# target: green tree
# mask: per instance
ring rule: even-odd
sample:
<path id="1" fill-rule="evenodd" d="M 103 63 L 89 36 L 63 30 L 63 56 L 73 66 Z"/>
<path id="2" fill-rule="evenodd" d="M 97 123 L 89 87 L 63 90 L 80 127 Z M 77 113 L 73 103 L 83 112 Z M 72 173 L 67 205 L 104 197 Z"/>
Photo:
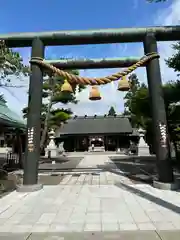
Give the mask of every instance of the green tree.
<path id="1" fill-rule="evenodd" d="M 179 76 L 180 68 L 180 42 L 178 42 L 172 45 L 173 50 L 175 50 L 175 53 L 171 56 L 173 57 L 168 58 L 166 61 L 166 62 L 168 66 L 168 67 L 173 68 L 176 73 L 177 71 Z"/>
<path id="2" fill-rule="evenodd" d="M 23 64 L 23 60 L 18 52 L 14 51 L 11 49 L 5 46 L 4 42 L 2 41 L 0 41 L 0 87 L 6 87 L 4 88 L 11 87 L 23 87 L 21 86 L 17 86 L 17 83 L 16 85 L 13 78 L 13 83 L 12 80 L 12 76 L 14 76 L 19 79 L 20 78 L 28 75 L 30 71 L 29 67 Z"/>
<path id="3" fill-rule="evenodd" d="M 172 134 L 171 135 L 172 140 L 174 144 L 176 152 L 176 155 L 177 159 L 180 159 L 180 108 L 179 104 L 175 104 L 171 103 L 169 110 L 171 113 L 172 118 L 171 119 L 170 127 L 169 127 Z M 171 57 L 166 60 L 167 65 L 171 68 L 177 73 L 177 77 L 179 77 L 180 75 L 180 42 L 178 42 L 174 44 L 173 43 L 172 47 L 175 52 L 174 53 Z M 173 94 L 171 94 L 172 98 L 178 95 L 178 87 L 177 90 L 175 85 L 173 91 L 177 93 L 173 96 Z M 180 80 L 178 81 L 177 79 L 177 81 L 180 85 Z"/>
<path id="4" fill-rule="evenodd" d="M 108 113 L 109 116 L 113 116 L 117 113 L 116 112 L 113 106 L 111 106 Z"/>
<path id="5" fill-rule="evenodd" d="M 18 52 L 15 51 L 7 47 L 6 46 L 3 41 L 0 41 L 0 88 L 5 89 L 14 97 L 17 98 L 13 92 L 13 89 L 16 88 L 22 88 L 24 85 L 24 78 L 26 75 L 27 77 L 30 72 L 30 71 L 29 67 L 23 64 L 23 60 Z M 22 85 L 19 80 L 22 80 Z M 18 79 L 18 83 L 17 81 Z"/>
<path id="6" fill-rule="evenodd" d="M 131 75 L 130 78 L 131 83 L 132 82 L 130 91 L 126 94 L 125 98 L 125 110 L 124 114 L 129 116 L 130 114 L 133 127 L 141 127 L 145 129 L 146 131 L 146 140 L 150 147 L 153 147 L 152 130 L 152 122 L 151 107 L 148 88 L 144 83 L 140 84 L 139 83 L 138 79 L 136 78 Z M 177 131 L 174 130 L 177 128 L 176 122 L 180 121 L 180 115 L 178 115 L 178 114 L 180 110 L 178 105 L 177 107 L 177 103 L 180 101 L 180 81 L 176 80 L 178 81 L 171 81 L 163 85 L 163 89 L 165 104 L 165 108 L 166 108 L 169 131 L 171 139 L 175 140 L 175 134 Z M 134 84 L 133 82 L 133 78 L 135 79 Z"/>
<path id="7" fill-rule="evenodd" d="M 72 84 L 73 91 L 74 92 L 70 93 L 61 92 L 61 87 L 64 82 L 65 78 L 55 75 L 47 77 L 44 78 L 43 89 L 43 102 L 41 111 L 42 129 L 41 143 L 39 144 L 42 150 L 47 139 L 47 137 L 48 129 L 52 128 L 56 128 L 61 126 L 62 122 L 66 122 L 70 117 L 72 113 L 73 112 L 69 109 L 59 108 L 58 105 L 61 104 L 65 104 L 72 103 L 77 104 L 78 102 L 76 98 L 76 92 L 78 87 L 78 92 L 81 92 L 85 87 L 81 85 Z M 28 113 L 28 109 L 27 107 L 22 110 L 24 118 L 26 118 Z M 75 75 L 79 75 L 79 71 L 75 70 L 70 70 L 72 71 L 67 71 Z"/>
<path id="8" fill-rule="evenodd" d="M 12 90 L 11 92 L 9 88 L 14 88 L 23 87 L 23 86 L 16 83 L 16 79 L 20 80 L 24 80 L 24 77 L 29 75 L 30 71 L 29 66 L 27 66 L 23 64 L 23 60 L 18 52 L 11 49 L 7 47 L 3 41 L 0 41 L 0 87 L 5 89 L 10 92 L 10 93 L 13 97 L 14 95 Z M 22 145 L 21 141 L 18 141 L 19 160 L 21 165 L 22 165 Z M 1 93 L 0 97 L 0 101 L 6 104 L 6 101 L 3 95 Z"/>
<path id="9" fill-rule="evenodd" d="M 129 76 L 130 88 L 130 89 L 126 94 L 124 98 L 125 101 L 124 106 L 125 108 L 124 115 L 130 115 L 131 117 L 131 122 L 133 127 L 137 128 L 144 125 L 144 118 L 141 113 L 142 110 L 143 112 L 143 107 L 142 102 L 146 101 L 147 102 L 146 98 L 147 96 L 147 88 L 145 84 L 140 84 L 139 80 L 136 74 L 132 74 Z"/>

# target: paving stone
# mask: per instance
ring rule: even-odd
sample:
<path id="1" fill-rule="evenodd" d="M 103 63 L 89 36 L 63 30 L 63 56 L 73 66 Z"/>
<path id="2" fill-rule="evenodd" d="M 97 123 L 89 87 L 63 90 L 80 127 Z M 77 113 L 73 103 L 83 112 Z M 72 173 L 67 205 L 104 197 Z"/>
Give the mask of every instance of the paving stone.
<path id="1" fill-rule="evenodd" d="M 32 210 L 32 206 L 26 205 L 24 205 L 20 207 L 17 212 L 19 214 L 29 214 Z"/>
<path id="2" fill-rule="evenodd" d="M 59 237 L 55 234 L 57 233 L 55 233 L 51 235 L 50 234 L 52 233 L 48 233 L 46 232 L 42 233 L 38 232 L 39 233 L 35 232 L 37 233 L 33 233 L 29 236 L 28 240 L 43 240 L 47 239 L 45 240 L 54 239 L 50 237 L 52 237 L 56 236 L 56 238 Z"/>
<path id="3" fill-rule="evenodd" d="M 6 223 L 8 220 L 7 218 L 0 218 L 0 226 Z"/>
<path id="4" fill-rule="evenodd" d="M 85 217 L 85 222 L 88 223 L 100 223 L 101 221 L 101 217 L 99 212 L 99 214 L 93 213 L 88 213 Z"/>
<path id="5" fill-rule="evenodd" d="M 8 223 L 11 224 L 15 224 L 20 223 L 22 219 L 27 215 L 23 214 L 17 214 L 19 213 L 15 214 L 8 219 Z"/>
<path id="6" fill-rule="evenodd" d="M 132 216 L 129 212 L 122 212 L 122 214 L 118 215 L 117 218 L 119 223 L 134 223 L 134 220 Z"/>
<path id="7" fill-rule="evenodd" d="M 153 222 L 162 222 L 164 219 L 164 217 L 161 213 L 157 211 L 152 211 L 154 212 L 150 212 L 149 211 L 148 216 Z"/>
<path id="8" fill-rule="evenodd" d="M 28 214 L 23 217 L 20 222 L 20 224 L 26 224 L 24 225 L 28 224 L 27 225 L 29 224 L 34 225 L 37 221 L 38 223 L 38 221 L 41 216 L 42 215 L 37 213 L 35 214 Z"/>
<path id="9" fill-rule="evenodd" d="M 164 191 L 157 189 L 145 184 L 141 184 L 135 185 L 124 176 L 111 173 L 107 171 L 105 172 L 97 172 L 97 175 L 89 175 L 84 172 L 78 176 L 73 173 L 63 172 L 64 177 L 63 180 L 59 185 L 53 186 L 44 186 L 43 190 L 34 193 L 22 194 L 15 191 L 12 193 L 0 199 L 0 233 L 4 232 L 8 233 L 17 224 L 17 231 L 28 231 L 28 226 L 32 226 L 32 232 L 43 232 L 56 231 L 59 235 L 58 231 L 68 233 L 68 231 L 76 233 L 84 230 L 84 234 L 94 232 L 111 232 L 120 230 L 121 233 L 124 230 L 134 232 L 132 230 L 139 231 L 155 229 L 160 231 L 162 229 L 171 230 L 180 228 L 180 214 L 176 213 L 179 208 L 180 197 L 179 193 L 168 191 Z M 90 166 L 97 167 L 97 165 L 108 165 L 116 170 L 114 164 L 109 160 L 107 155 L 94 155 L 85 157 L 79 164 L 82 166 Z M 122 182 L 125 186 L 119 185 L 115 182 Z"/>
<path id="10" fill-rule="evenodd" d="M 154 224 L 157 230 L 175 230 L 176 229 L 174 225 L 172 224 L 174 223 L 168 222 L 154 222 Z"/>
<path id="11" fill-rule="evenodd" d="M 67 217 L 63 216 L 65 217 L 61 216 L 62 215 L 56 215 L 56 217 L 50 222 L 53 224 L 64 224 L 68 222 L 69 220 L 69 216 L 65 216 Z"/>
<path id="12" fill-rule="evenodd" d="M 140 231 L 141 230 L 156 230 L 156 228 L 153 223 L 138 223 L 137 225 Z"/>
<path id="13" fill-rule="evenodd" d="M 180 231 L 158 231 L 159 237 L 160 235 L 161 240 L 179 240 L 180 238 Z"/>
<path id="14" fill-rule="evenodd" d="M 84 231 L 101 231 L 101 224 L 99 223 L 86 223 L 84 227 Z"/>
<path id="15" fill-rule="evenodd" d="M 158 234 L 154 231 L 129 231 L 131 232 L 126 231 L 125 232 L 121 232 L 120 234 L 120 238 L 118 239 L 122 240 L 120 239 L 129 240 L 145 240 L 143 239 L 148 240 L 161 240 L 161 239 Z"/>
<path id="16" fill-rule="evenodd" d="M 24 240 L 28 239 L 28 238 L 30 234 L 31 233 L 22 233 L 24 234 L 20 233 L 16 233 L 18 234 L 14 233 L 5 233 L 7 234 L 3 233 L 1 234 L 0 232 L 0 239 L 5 240 Z"/>
<path id="17" fill-rule="evenodd" d="M 35 232 L 40 233 L 44 233 L 48 231 L 50 227 L 50 225 L 46 224 L 35 224 L 32 229 L 31 231 L 33 232 L 31 233 Z"/>
<path id="18" fill-rule="evenodd" d="M 120 225 L 119 223 L 120 229 L 121 230 L 129 230 L 127 231 L 134 230 L 138 230 L 138 226 L 134 223 L 121 223 Z"/>
<path id="19" fill-rule="evenodd" d="M 119 229 L 119 224 L 117 223 L 102 223 L 102 231 L 118 231 Z"/>
<path id="20" fill-rule="evenodd" d="M 101 218 L 103 223 L 117 223 L 118 221 L 118 217 L 114 214 L 102 213 Z"/>
<path id="21" fill-rule="evenodd" d="M 31 233 L 31 231 L 33 227 L 32 225 L 15 225 L 11 228 L 11 232 L 14 233 L 22 233 L 26 232 L 27 233 Z"/>
<path id="22" fill-rule="evenodd" d="M 7 233 L 11 232 L 11 230 L 13 226 L 14 225 L 8 223 L 8 222 L 5 224 L 0 226 L 0 233 Z"/>
<path id="23" fill-rule="evenodd" d="M 132 218 L 133 218 L 135 222 L 140 223 L 150 222 L 150 220 L 147 215 L 139 213 L 141 214 L 138 214 L 138 212 L 136 214 L 132 214 Z"/>
<path id="24" fill-rule="evenodd" d="M 173 221 L 172 222 L 173 226 L 178 230 L 180 230 L 180 221 L 175 221 L 177 220 Z"/>
<path id="25" fill-rule="evenodd" d="M 59 224 L 57 225 L 53 224 L 49 226 L 48 232 L 68 232 L 72 230 L 70 229 L 69 229 L 67 224 Z"/>
<path id="26" fill-rule="evenodd" d="M 40 224 L 49 224 L 53 221 L 56 216 L 56 214 L 50 213 L 52 214 L 48 213 L 43 213 L 45 214 L 42 214 L 37 223 Z"/>
<path id="27" fill-rule="evenodd" d="M 84 228 L 85 223 L 69 223 L 67 226 L 68 230 L 74 232 L 82 232 Z"/>

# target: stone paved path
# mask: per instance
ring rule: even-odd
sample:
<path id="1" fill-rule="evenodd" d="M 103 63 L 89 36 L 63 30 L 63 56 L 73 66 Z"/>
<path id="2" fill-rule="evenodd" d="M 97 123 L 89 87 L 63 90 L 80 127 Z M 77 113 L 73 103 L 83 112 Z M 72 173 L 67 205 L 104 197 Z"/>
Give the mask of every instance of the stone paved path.
<path id="1" fill-rule="evenodd" d="M 108 232 L 119 234 L 124 231 L 141 231 L 145 230 L 152 231 L 170 230 L 175 231 L 180 230 L 180 193 L 176 192 L 159 190 L 144 184 L 134 184 L 123 175 L 108 158 L 108 156 L 104 155 L 93 156 L 87 155 L 78 165 L 95 168 L 100 165 L 107 169 L 113 169 L 116 173 L 102 172 L 98 175 L 89 176 L 84 173 L 74 177 L 70 174 L 67 174 L 59 185 L 53 186 L 45 186 L 41 191 L 30 193 L 19 193 L 15 191 L 8 195 L 0 199 L 0 234 L 9 233 L 26 233 L 27 235 L 31 233 L 56 234 L 62 233 L 62 234 L 74 232 L 79 233 L 97 232 L 108 233 Z M 68 234 L 66 239 L 77 239 Z M 50 238 L 38 238 L 41 239 L 52 239 Z M 86 239 L 79 236 L 79 239 Z M 126 238 L 129 239 L 136 239 L 134 238 Z"/>
<path id="2" fill-rule="evenodd" d="M 88 171 L 83 171 L 74 173 L 70 172 L 61 172 L 61 173 L 64 177 L 62 181 L 61 180 L 60 185 L 86 185 L 84 184 L 93 185 L 98 185 L 96 186 L 113 184 L 119 181 L 124 182 L 127 184 L 132 184 L 132 182 L 127 178 L 123 176 L 122 172 L 117 169 L 116 165 L 107 157 L 109 156 L 101 155 L 96 156 L 88 155 L 87 156 L 83 158 L 79 164 L 77 166 L 78 169 L 82 168 L 87 168 L 94 169 L 94 170 L 87 172 Z M 103 168 L 103 171 L 99 170 Z"/>

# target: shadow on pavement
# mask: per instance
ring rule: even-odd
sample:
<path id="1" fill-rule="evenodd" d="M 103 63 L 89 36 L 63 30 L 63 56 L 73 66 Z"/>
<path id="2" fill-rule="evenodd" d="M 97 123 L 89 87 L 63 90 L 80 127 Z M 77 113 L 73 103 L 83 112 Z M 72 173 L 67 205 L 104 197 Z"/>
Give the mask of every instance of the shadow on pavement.
<path id="1" fill-rule="evenodd" d="M 156 168 L 155 161 L 150 162 L 149 160 L 143 161 L 140 162 L 138 157 L 138 161 L 133 158 L 128 158 L 123 159 L 122 157 L 119 159 L 116 157 L 115 161 L 114 158 L 110 158 L 112 162 L 107 162 L 106 164 L 102 165 L 98 165 L 98 167 L 105 171 L 108 171 L 117 175 L 125 176 L 131 180 L 135 183 L 139 183 L 144 182 L 142 183 L 152 184 L 153 180 L 156 179 L 157 174 L 156 173 Z"/>
<path id="2" fill-rule="evenodd" d="M 154 196 L 139 189 L 137 189 L 124 183 L 117 183 L 114 185 L 130 192 L 150 201 L 165 208 L 170 210 L 176 213 L 180 214 L 180 207 L 168 202 L 164 200 Z"/>
<path id="3" fill-rule="evenodd" d="M 84 157 L 61 157 L 63 158 L 52 159 L 55 160 L 55 164 L 52 164 L 52 161 L 46 160 L 45 160 L 39 164 L 39 171 L 41 172 L 45 171 L 49 171 L 54 170 L 52 171 L 58 170 L 56 171 L 61 170 L 65 170 L 63 169 L 67 170 L 68 169 L 70 171 L 76 168 L 77 166 L 83 158 Z"/>
<path id="4" fill-rule="evenodd" d="M 132 180 L 132 181 L 145 183 L 150 184 L 152 184 L 153 180 L 157 180 L 156 160 L 156 157 L 154 156 L 147 156 L 143 157 L 139 156 L 130 156 L 128 157 L 110 157 L 111 160 L 116 167 L 118 169 L 122 172 L 123 172 L 125 176 Z M 176 179 L 180 178 L 180 174 L 178 170 L 177 171 L 176 166 L 174 166 L 174 174 Z M 118 171 L 114 172 L 114 173 L 118 174 Z"/>

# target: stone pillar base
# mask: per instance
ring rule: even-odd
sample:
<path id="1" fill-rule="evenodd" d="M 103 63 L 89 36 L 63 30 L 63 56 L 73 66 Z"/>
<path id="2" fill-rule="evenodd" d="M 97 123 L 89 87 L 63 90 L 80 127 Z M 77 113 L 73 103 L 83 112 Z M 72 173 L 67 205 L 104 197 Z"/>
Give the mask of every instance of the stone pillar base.
<path id="1" fill-rule="evenodd" d="M 180 189 L 180 185 L 179 182 L 167 183 L 165 183 L 157 181 L 153 181 L 153 186 L 156 188 L 164 190 L 176 190 Z"/>
<path id="2" fill-rule="evenodd" d="M 150 156 L 149 147 L 147 146 L 145 147 L 138 147 L 138 156 Z"/>
<path id="3" fill-rule="evenodd" d="M 57 157 L 58 155 L 58 153 L 57 148 L 51 149 L 48 148 L 48 150 L 46 147 L 45 152 L 45 157 L 48 157 L 50 151 L 50 157 L 53 158 Z"/>
<path id="4" fill-rule="evenodd" d="M 16 188 L 17 192 L 33 192 L 41 190 L 43 187 L 43 185 L 41 184 L 34 184 L 32 185 L 17 185 Z"/>

